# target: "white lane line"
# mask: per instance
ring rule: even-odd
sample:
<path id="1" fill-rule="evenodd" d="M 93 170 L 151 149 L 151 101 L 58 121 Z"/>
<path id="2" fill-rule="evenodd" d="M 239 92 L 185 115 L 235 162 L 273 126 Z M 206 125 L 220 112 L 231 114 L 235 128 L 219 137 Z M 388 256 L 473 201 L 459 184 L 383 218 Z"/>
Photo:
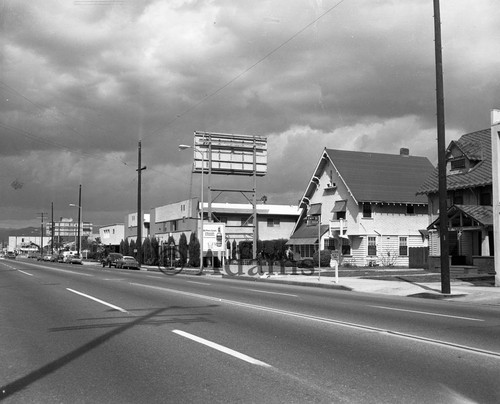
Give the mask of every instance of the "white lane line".
<path id="1" fill-rule="evenodd" d="M 91 296 L 75 290 L 68 288 L 66 288 L 67 290 L 71 292 L 87 298 L 107 306 L 112 308 L 121 312 L 127 313 L 128 312 L 124 309 L 106 302 L 97 298 Z"/>
<path id="2" fill-rule="evenodd" d="M 264 367 L 273 367 L 266 363 L 251 357 L 244 354 L 221 345 L 213 342 L 194 335 L 180 330 L 173 330 L 172 332 L 176 334 L 192 340 L 232 356 L 252 364 Z"/>
<path id="3" fill-rule="evenodd" d="M 322 317 L 294 312 L 246 303 L 204 295 L 198 294 L 172 289 L 131 282 L 129 284 L 157 290 L 161 290 L 165 292 L 175 293 L 191 297 L 204 299 L 221 303 L 263 311 L 322 323 L 373 332 L 395 337 L 413 340 L 440 346 L 444 346 L 449 348 L 492 357 L 496 359 L 500 359 L 500 352 L 490 351 L 475 347 L 462 345 L 451 342 L 429 338 L 397 331 L 364 325 L 359 323 L 354 323 Z"/>
<path id="4" fill-rule="evenodd" d="M 33 274 L 25 272 L 26 271 L 18 270 L 20 272 L 26 275 L 33 276 L 35 276 Z"/>
<path id="5" fill-rule="evenodd" d="M 471 321 L 479 321 L 481 322 L 485 320 L 481 319 L 473 318 L 466 317 L 449 315 L 437 313 L 428 312 L 403 309 L 388 307 L 383 306 L 369 305 L 368 307 L 378 308 L 383 309 L 396 311 L 400 311 L 427 315 L 445 317 L 451 318 L 460 319 Z"/>
<path id="6" fill-rule="evenodd" d="M 191 283 L 203 285 L 209 286 L 212 284 L 207 283 L 192 281 L 186 281 L 187 283 Z"/>
<path id="7" fill-rule="evenodd" d="M 247 289 L 247 290 L 256 292 L 261 293 L 272 294 L 286 296 L 294 297 L 298 297 L 297 295 L 285 293 L 275 292 L 267 291 L 252 289 Z"/>
<path id="8" fill-rule="evenodd" d="M 69 270 L 61 269 L 50 266 L 41 265 L 32 263 L 26 263 L 22 262 L 25 264 L 31 266 L 47 269 L 51 270 L 56 271 L 78 275 L 90 277 L 94 277 L 94 275 L 85 273 L 77 272 L 76 272 Z"/>

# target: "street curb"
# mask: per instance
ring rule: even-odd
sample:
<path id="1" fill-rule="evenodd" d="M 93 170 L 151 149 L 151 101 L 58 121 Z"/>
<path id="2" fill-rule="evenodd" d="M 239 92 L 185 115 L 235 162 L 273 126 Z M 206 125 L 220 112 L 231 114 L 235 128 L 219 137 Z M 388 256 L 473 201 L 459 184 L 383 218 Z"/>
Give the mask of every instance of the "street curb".
<path id="1" fill-rule="evenodd" d="M 267 283 L 285 284 L 290 285 L 305 286 L 322 288 L 333 289 L 348 291 L 353 291 L 353 288 L 348 287 L 343 285 L 333 284 L 326 284 L 306 282 L 287 280 L 280 280 L 269 278 L 260 278 L 245 276 L 241 276 L 235 275 L 231 276 L 222 274 L 222 279 L 232 279 L 244 281 L 262 282 Z"/>
<path id="2" fill-rule="evenodd" d="M 425 298 L 430 299 L 441 300 L 445 300 L 448 298 L 456 298 L 465 297 L 468 295 L 466 294 L 445 294 L 437 293 L 421 292 L 423 293 L 419 293 L 407 295 L 407 297 Z"/>

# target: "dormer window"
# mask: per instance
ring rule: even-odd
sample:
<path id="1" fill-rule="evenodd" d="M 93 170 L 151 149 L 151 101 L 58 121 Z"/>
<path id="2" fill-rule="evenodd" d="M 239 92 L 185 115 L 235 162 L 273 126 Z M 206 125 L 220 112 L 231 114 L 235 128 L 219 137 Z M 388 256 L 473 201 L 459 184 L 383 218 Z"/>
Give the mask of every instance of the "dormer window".
<path id="1" fill-rule="evenodd" d="M 450 166 L 451 170 L 461 170 L 466 168 L 466 162 L 464 157 L 460 157 L 462 158 L 455 159 L 450 161 Z"/>

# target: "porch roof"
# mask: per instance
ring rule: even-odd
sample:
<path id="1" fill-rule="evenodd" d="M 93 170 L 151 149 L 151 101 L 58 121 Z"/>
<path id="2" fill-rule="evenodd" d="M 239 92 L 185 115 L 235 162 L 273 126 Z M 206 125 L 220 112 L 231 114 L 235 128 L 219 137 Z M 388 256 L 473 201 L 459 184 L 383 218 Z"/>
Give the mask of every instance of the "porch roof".
<path id="1" fill-rule="evenodd" d="M 448 210 L 447 214 L 449 223 L 449 227 L 473 227 L 481 226 L 485 227 L 493 225 L 493 210 L 492 206 L 468 205 L 453 205 Z M 437 228 L 439 225 L 439 217 L 434 222 L 429 225 L 427 229 Z"/>

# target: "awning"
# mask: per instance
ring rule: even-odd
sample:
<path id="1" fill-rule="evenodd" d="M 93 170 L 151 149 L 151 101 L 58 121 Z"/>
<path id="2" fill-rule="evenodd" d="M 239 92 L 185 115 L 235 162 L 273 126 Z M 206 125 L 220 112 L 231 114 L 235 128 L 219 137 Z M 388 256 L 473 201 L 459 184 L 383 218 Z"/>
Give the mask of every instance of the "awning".
<path id="1" fill-rule="evenodd" d="M 317 216 L 321 215 L 321 203 L 315 203 L 317 204 L 312 204 L 307 214 L 309 216 Z"/>
<path id="2" fill-rule="evenodd" d="M 346 206 L 347 200 L 338 200 L 340 201 L 336 201 L 334 206 L 331 212 L 345 212 L 346 210 Z"/>
<path id="3" fill-rule="evenodd" d="M 286 245 L 312 245 L 317 244 L 318 240 L 317 236 L 316 238 L 299 238 L 291 239 L 286 242 Z"/>

